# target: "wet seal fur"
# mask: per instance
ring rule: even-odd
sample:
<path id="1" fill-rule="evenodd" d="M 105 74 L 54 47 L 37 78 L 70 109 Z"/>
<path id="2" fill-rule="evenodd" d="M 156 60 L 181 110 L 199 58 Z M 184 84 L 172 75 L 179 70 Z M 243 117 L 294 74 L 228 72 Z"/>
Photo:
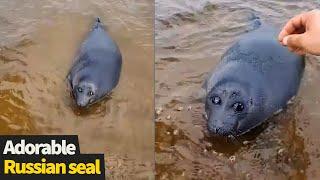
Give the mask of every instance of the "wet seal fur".
<path id="1" fill-rule="evenodd" d="M 304 57 L 296 55 L 281 45 L 277 40 L 277 34 L 276 30 L 269 26 L 263 25 L 261 27 L 242 36 L 239 41 L 232 45 L 222 57 L 221 61 L 206 81 L 203 87 L 206 93 L 205 102 L 205 109 L 208 122 L 208 129 L 211 135 L 234 138 L 242 135 L 261 124 L 284 108 L 297 93 L 304 70 Z"/>
<path id="2" fill-rule="evenodd" d="M 72 67 L 67 77 L 71 90 L 71 92 L 76 102 L 77 106 L 82 107 L 86 107 L 97 102 L 110 93 L 117 85 L 119 81 L 122 63 L 122 57 L 119 49 L 117 45 L 108 34 L 105 30 L 99 18 L 97 18 L 95 23 L 91 31 L 85 40 L 82 44 L 75 62 Z"/>

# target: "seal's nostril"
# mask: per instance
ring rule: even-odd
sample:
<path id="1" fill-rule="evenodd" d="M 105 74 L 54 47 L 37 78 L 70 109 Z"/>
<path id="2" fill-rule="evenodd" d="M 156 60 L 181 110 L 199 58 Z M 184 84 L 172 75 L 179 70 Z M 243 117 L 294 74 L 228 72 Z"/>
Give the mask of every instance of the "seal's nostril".
<path id="1" fill-rule="evenodd" d="M 220 128 L 216 128 L 216 133 L 219 134 L 221 133 L 221 129 Z"/>
<path id="2" fill-rule="evenodd" d="M 217 128 L 213 128 L 214 133 L 217 133 L 218 131 L 218 129 Z"/>
<path id="3" fill-rule="evenodd" d="M 226 136 L 230 139 L 234 139 L 234 136 L 230 134 L 231 135 Z"/>
<path id="4" fill-rule="evenodd" d="M 211 132 L 216 134 L 217 132 L 217 128 L 211 128 Z"/>
<path id="5" fill-rule="evenodd" d="M 80 107 L 85 107 L 87 105 L 85 103 L 81 102 L 77 102 L 77 105 Z"/>

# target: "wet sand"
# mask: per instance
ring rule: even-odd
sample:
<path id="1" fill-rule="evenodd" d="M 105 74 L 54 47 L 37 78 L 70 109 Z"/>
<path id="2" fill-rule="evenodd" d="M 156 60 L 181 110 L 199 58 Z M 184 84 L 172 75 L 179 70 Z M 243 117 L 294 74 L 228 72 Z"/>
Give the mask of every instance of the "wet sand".
<path id="1" fill-rule="evenodd" d="M 307 56 L 305 73 L 301 85 L 299 93 L 294 103 L 277 116 L 273 117 L 259 129 L 250 135 L 244 145 L 232 146 L 225 142 L 213 141 L 206 134 L 206 122 L 203 117 L 204 107 L 199 98 L 198 93 L 207 75 L 219 61 L 221 56 L 230 45 L 241 35 L 249 31 L 253 15 L 260 17 L 264 23 L 267 23 L 279 28 L 291 17 L 299 12 L 313 9 L 320 6 L 316 1 L 280 1 L 270 0 L 266 1 L 210 0 L 179 0 L 175 1 L 163 0 L 157 0 L 156 5 L 155 35 L 156 39 L 156 84 L 155 88 L 156 112 L 156 179 L 318 179 L 320 175 L 319 147 L 320 109 L 320 59 L 313 56 Z"/>
<path id="2" fill-rule="evenodd" d="M 9 0 L 0 2 L 0 64 L 0 120 L 2 124 L 0 128 L 0 134 L 78 134 L 82 153 L 105 153 L 108 179 L 117 179 L 122 178 L 137 179 L 153 177 L 154 145 L 153 101 L 153 16 L 153 2 L 148 0 L 138 1 L 120 0 L 122 1 L 102 0 L 84 1 L 80 0 L 52 1 L 31 1 Z M 102 22 L 107 26 L 107 30 L 118 44 L 123 55 L 123 67 L 119 85 L 115 90 L 110 99 L 105 100 L 86 110 L 79 110 L 75 107 L 67 89 L 65 78 L 79 47 L 97 16 L 101 18 Z"/>

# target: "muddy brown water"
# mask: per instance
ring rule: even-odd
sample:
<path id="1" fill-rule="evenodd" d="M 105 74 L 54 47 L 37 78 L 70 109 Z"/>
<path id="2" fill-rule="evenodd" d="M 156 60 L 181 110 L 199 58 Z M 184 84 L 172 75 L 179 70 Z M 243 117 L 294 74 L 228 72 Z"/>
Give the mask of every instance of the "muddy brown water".
<path id="1" fill-rule="evenodd" d="M 152 1 L 146 0 L 138 1 L 120 0 L 94 0 L 90 1 L 74 0 L 59 1 L 54 0 L 46 1 L 38 0 L 32 1 L 6 0 L 0 2 L 0 93 L 0 134 L 78 134 L 82 153 L 105 153 L 108 179 L 117 179 L 122 178 L 137 179 L 153 177 L 154 161 L 154 125 L 152 121 L 153 113 L 153 35 L 153 16 L 149 15 L 153 13 L 154 6 Z M 99 16 L 109 32 L 121 49 L 123 58 L 123 67 L 120 81 L 111 98 L 95 105 L 89 109 L 80 111 L 75 108 L 67 90 L 65 78 L 79 47 L 97 16 Z"/>
<path id="2" fill-rule="evenodd" d="M 267 23 L 279 28 L 291 17 L 300 12 L 309 10 L 319 7 L 320 2 L 314 1 L 281 1 L 269 0 L 265 1 L 213 0 L 157 0 L 155 21 L 156 55 L 155 65 L 156 71 L 156 92 L 155 97 L 157 110 L 162 109 L 161 114 L 156 116 L 156 179 L 163 179 L 298 179 L 320 179 L 320 171 L 319 133 L 320 125 L 320 63 L 319 58 L 308 56 L 304 75 L 299 93 L 294 103 L 277 116 L 270 119 L 264 126 L 262 130 L 251 136 L 245 144 L 235 147 L 209 139 L 206 134 L 206 122 L 202 116 L 204 109 L 203 105 L 199 100 L 198 91 L 207 75 L 219 61 L 221 56 L 230 45 L 241 35 L 248 32 L 253 15 L 260 17 L 264 23 Z"/>

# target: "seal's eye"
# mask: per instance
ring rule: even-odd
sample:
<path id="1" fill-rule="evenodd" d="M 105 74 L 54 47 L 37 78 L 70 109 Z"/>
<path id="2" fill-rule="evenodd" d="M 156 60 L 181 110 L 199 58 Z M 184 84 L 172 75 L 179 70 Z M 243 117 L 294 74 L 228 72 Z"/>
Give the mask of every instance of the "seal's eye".
<path id="1" fill-rule="evenodd" d="M 81 87 L 79 87 L 77 88 L 78 92 L 81 92 L 79 93 L 83 92 L 83 89 Z"/>
<path id="2" fill-rule="evenodd" d="M 232 106 L 235 112 L 240 112 L 244 110 L 244 105 L 242 103 L 238 102 L 236 103 L 234 103 L 233 106 Z"/>
<path id="3" fill-rule="evenodd" d="M 211 99 L 212 103 L 217 105 L 221 104 L 221 98 L 217 96 L 215 96 L 211 97 Z"/>
<path id="4" fill-rule="evenodd" d="M 91 96 L 93 96 L 94 95 L 93 91 L 89 91 L 88 95 Z"/>

